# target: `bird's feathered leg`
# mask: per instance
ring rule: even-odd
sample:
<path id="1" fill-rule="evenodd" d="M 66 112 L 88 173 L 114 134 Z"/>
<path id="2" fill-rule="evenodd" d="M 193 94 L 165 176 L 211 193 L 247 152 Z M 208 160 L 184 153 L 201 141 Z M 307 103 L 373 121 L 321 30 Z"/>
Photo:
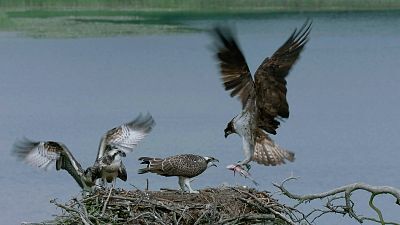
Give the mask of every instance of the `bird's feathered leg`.
<path id="1" fill-rule="evenodd" d="M 189 178 L 184 178 L 184 183 L 187 188 L 188 188 L 190 194 L 191 193 L 199 193 L 199 191 L 196 191 L 192 189 L 190 185 L 191 179 Z"/>
<path id="2" fill-rule="evenodd" d="M 184 180 L 185 178 L 180 176 L 179 179 L 179 181 L 178 182 L 182 192 L 185 192 L 185 185 Z"/>
<path id="3" fill-rule="evenodd" d="M 250 139 L 252 140 L 246 140 L 248 139 L 244 137 L 242 138 L 243 144 L 243 149 L 245 157 L 242 161 L 237 164 L 241 166 L 242 166 L 246 165 L 251 162 L 252 158 L 254 154 L 254 150 L 255 146 L 254 143 L 254 139 L 253 141 L 251 137 Z"/>

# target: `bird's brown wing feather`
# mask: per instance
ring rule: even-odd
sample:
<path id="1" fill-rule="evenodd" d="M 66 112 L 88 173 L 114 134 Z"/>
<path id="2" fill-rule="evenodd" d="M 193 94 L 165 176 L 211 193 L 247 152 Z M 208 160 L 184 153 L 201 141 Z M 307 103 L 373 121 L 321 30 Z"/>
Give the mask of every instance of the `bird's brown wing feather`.
<path id="1" fill-rule="evenodd" d="M 163 169 L 162 171 L 163 165 L 163 161 L 165 160 L 161 158 L 145 157 L 140 157 L 139 160 L 142 161 L 141 164 L 145 164 L 148 165 L 144 168 L 139 169 L 138 172 L 140 174 L 148 173 L 149 172 L 158 174 L 162 175 L 163 173 Z"/>
<path id="2" fill-rule="evenodd" d="M 296 29 L 285 43 L 269 58 L 266 58 L 256 71 L 255 76 L 255 91 L 258 114 L 258 126 L 267 132 L 272 134 L 276 134 L 276 130 L 280 123 L 279 118 L 289 118 L 289 106 L 286 97 L 287 90 L 286 87 L 286 77 L 294 64 L 298 59 L 300 54 L 308 40 L 308 36 L 311 29 L 311 22 L 306 21 L 302 27 L 297 31 Z"/>
<path id="3" fill-rule="evenodd" d="M 225 90 L 231 91 L 230 93 L 231 97 L 238 96 L 242 104 L 243 109 L 246 105 L 247 101 L 254 93 L 254 83 L 249 69 L 244 56 L 241 51 L 234 37 L 231 32 L 227 29 L 217 28 L 214 29 L 216 38 L 216 55 L 219 61 L 220 69 Z"/>
<path id="4" fill-rule="evenodd" d="M 255 150 L 253 157 L 253 161 L 268 166 L 274 166 L 284 164 L 286 160 L 293 162 L 295 158 L 294 157 L 294 153 L 281 148 L 276 144 L 274 142 L 265 132 L 258 128 L 256 135 L 256 139 Z"/>
<path id="5" fill-rule="evenodd" d="M 83 188 L 82 182 L 80 178 L 83 174 L 83 170 L 81 166 L 73 156 L 66 146 L 60 142 L 47 141 L 35 142 L 25 138 L 16 142 L 13 147 L 13 153 L 21 160 L 32 166 L 42 168 L 46 170 L 55 163 L 57 170 L 64 169 L 74 178 L 81 188 Z"/>

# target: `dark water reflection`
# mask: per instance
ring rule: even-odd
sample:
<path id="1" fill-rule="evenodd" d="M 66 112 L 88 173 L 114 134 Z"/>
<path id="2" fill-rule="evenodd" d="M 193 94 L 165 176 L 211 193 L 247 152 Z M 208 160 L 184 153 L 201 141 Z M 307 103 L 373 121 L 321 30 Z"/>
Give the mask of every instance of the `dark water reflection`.
<path id="1" fill-rule="evenodd" d="M 48 200 L 55 198 L 64 201 L 79 194 L 79 188 L 67 173 L 63 172 L 33 170 L 17 161 L 9 153 L 14 140 L 25 135 L 35 140 L 50 139 L 64 142 L 84 167 L 93 164 L 100 136 L 108 129 L 133 118 L 140 112 L 150 111 L 158 123 L 152 134 L 125 161 L 129 176 L 127 184 L 117 182 L 120 188 L 145 187 L 145 179 L 149 178 L 151 189 L 156 190 L 162 187 L 177 188 L 177 179 L 135 174 L 139 166 L 136 159 L 141 156 L 166 156 L 183 152 L 212 155 L 220 159 L 220 167 L 210 169 L 191 185 L 195 188 L 231 184 L 252 185 L 250 181 L 232 175 L 223 166 L 242 159 L 240 138 L 233 136 L 225 140 L 222 133 L 225 125 L 240 109 L 239 102 L 229 97 L 220 84 L 217 67 L 209 48 L 212 42 L 206 33 L 131 37 L 80 39 L 29 39 L 3 35 L 0 40 L 0 119 L 2 128 L 0 132 L 0 149 L 4 154 L 0 161 L 1 224 L 14 224 L 24 221 L 40 221 L 51 218 L 51 214 L 60 213 Z M 278 182 L 292 174 L 301 178 L 288 186 L 295 193 L 321 192 L 347 183 L 362 182 L 378 185 L 400 186 L 398 177 L 400 150 L 400 140 L 398 136 L 400 107 L 397 103 L 400 98 L 399 56 L 400 52 L 400 16 L 382 14 L 378 16 L 340 14 L 315 17 L 311 39 L 301 58 L 288 79 L 288 96 L 292 116 L 283 124 L 274 138 L 281 146 L 296 152 L 296 162 L 273 168 L 253 165 L 252 172 L 260 184 L 259 188 L 274 191 L 271 182 Z M 228 22 L 235 25 L 242 48 L 252 71 L 285 40 L 295 27 L 301 25 L 306 18 L 301 16 L 286 16 L 278 18 L 258 19 L 236 19 Z M 387 218 L 399 220 L 400 210 L 389 197 L 377 201 Z M 325 217 L 320 224 L 356 224 L 356 222 L 338 217 Z M 367 200 L 361 200 L 359 210 L 362 214 L 373 215 L 367 206 Z M 205 27 L 216 22 L 200 20 L 190 22 L 199 27 Z M 355 199 L 362 199 L 366 195 L 358 194 Z"/>

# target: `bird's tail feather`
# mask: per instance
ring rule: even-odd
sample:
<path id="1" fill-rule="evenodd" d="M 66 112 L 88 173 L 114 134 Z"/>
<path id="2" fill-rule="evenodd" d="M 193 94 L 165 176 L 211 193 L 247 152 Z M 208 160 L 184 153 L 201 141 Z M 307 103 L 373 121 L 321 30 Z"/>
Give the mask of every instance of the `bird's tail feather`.
<path id="1" fill-rule="evenodd" d="M 282 148 L 278 145 L 263 132 L 258 134 L 260 135 L 257 138 L 255 146 L 255 150 L 253 158 L 253 161 L 268 166 L 274 166 L 287 163 L 286 162 L 286 160 L 292 162 L 295 160 L 295 155 L 294 153 L 289 151 Z"/>
<path id="2" fill-rule="evenodd" d="M 142 174 L 150 172 L 149 171 L 149 169 L 147 168 L 142 168 L 138 170 L 138 174 Z"/>
<path id="3" fill-rule="evenodd" d="M 146 168 L 142 168 L 137 171 L 139 172 L 137 173 L 142 174 L 150 172 L 154 172 L 162 168 L 162 165 L 163 159 L 159 158 L 149 157 L 141 157 L 138 159 L 142 161 L 141 164 L 146 164 L 147 166 Z"/>

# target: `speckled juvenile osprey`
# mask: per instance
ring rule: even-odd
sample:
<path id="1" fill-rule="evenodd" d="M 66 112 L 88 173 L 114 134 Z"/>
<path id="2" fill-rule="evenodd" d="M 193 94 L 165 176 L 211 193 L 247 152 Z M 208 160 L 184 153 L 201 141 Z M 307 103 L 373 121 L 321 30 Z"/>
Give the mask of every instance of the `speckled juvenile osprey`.
<path id="1" fill-rule="evenodd" d="M 20 159 L 31 165 L 47 170 L 51 165 L 56 164 L 56 170 L 64 169 L 73 177 L 80 187 L 86 191 L 90 191 L 95 184 L 95 181 L 100 178 L 108 182 L 113 182 L 117 176 L 124 181 L 128 180 L 125 168 L 122 163 L 121 158 L 125 156 L 127 152 L 132 151 L 135 146 L 150 132 L 155 123 L 150 114 L 144 116 L 140 115 L 133 121 L 112 129 L 105 134 L 101 140 L 97 158 L 94 165 L 84 170 L 65 145 L 61 142 L 47 141 L 34 142 L 25 138 L 15 143 L 13 147 L 13 153 Z"/>
<path id="2" fill-rule="evenodd" d="M 266 165 L 278 165 L 284 163 L 285 159 L 290 161 L 294 161 L 294 153 L 285 150 L 276 145 L 265 132 L 272 134 L 276 134 L 276 130 L 280 123 L 280 119 L 289 117 L 289 108 L 286 97 L 286 82 L 285 78 L 296 61 L 308 40 L 308 36 L 311 29 L 311 22 L 307 21 L 299 30 L 295 30 L 285 43 L 269 58 L 265 59 L 256 71 L 253 79 L 245 59 L 232 33 L 227 29 L 215 28 L 216 44 L 216 53 L 219 63 L 222 76 L 222 80 L 226 90 L 231 91 L 231 96 L 238 96 L 242 104 L 242 112 L 233 118 L 228 124 L 225 130 L 225 137 L 232 133 L 236 133 L 242 137 L 245 158 L 235 166 L 243 170 L 243 165 L 247 165 L 251 161 Z"/>
<path id="3" fill-rule="evenodd" d="M 147 164 L 146 168 L 139 169 L 138 173 L 142 174 L 150 172 L 169 177 L 170 176 L 175 176 L 179 177 L 179 184 L 182 191 L 185 191 L 185 185 L 190 193 L 198 193 L 198 191 L 194 191 L 190 186 L 191 178 L 195 177 L 201 174 L 208 168 L 212 166 L 216 166 L 213 162 L 219 162 L 218 160 L 212 157 L 205 157 L 197 155 L 189 154 L 182 154 L 179 155 L 168 157 L 164 159 L 160 158 L 142 157 L 138 159 L 142 161 L 141 164 Z"/>

